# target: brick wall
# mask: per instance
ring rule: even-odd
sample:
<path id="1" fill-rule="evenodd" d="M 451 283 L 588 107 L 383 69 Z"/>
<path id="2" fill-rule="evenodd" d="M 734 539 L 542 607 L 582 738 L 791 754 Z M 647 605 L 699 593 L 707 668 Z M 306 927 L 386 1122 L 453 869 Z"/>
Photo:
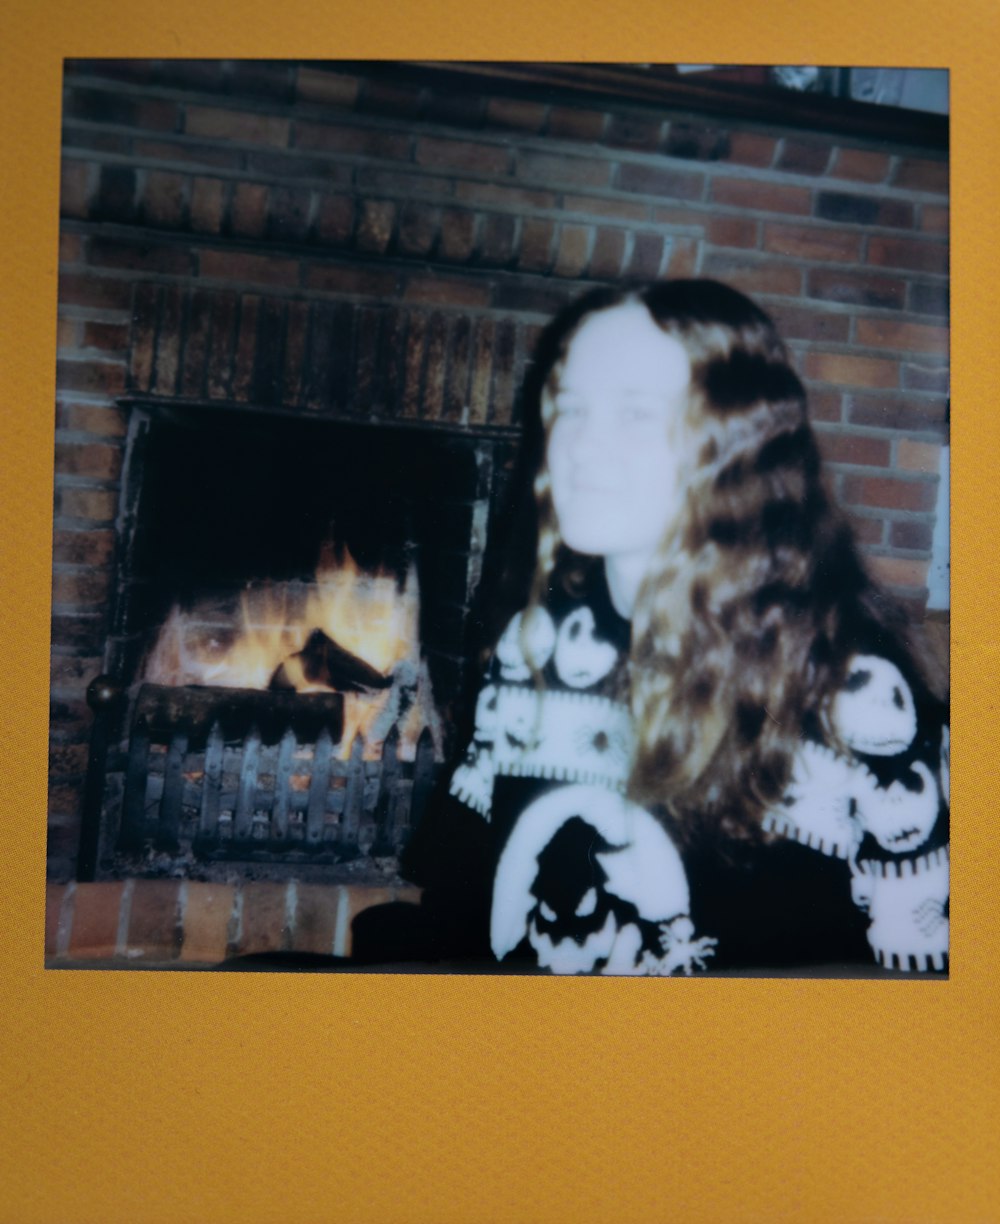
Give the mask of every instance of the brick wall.
<path id="1" fill-rule="evenodd" d="M 116 511 L 127 419 L 117 399 L 126 393 L 275 406 L 316 416 L 386 420 L 517 437 L 517 391 L 537 332 L 554 310 L 591 283 L 631 278 L 699 274 L 717 277 L 751 293 L 775 316 L 810 390 L 813 414 L 834 482 L 877 574 L 919 611 L 925 602 L 940 449 L 947 422 L 948 165 L 941 153 L 590 100 L 542 89 L 506 95 L 495 81 L 476 89 L 413 83 L 402 74 L 302 64 L 79 61 L 66 65 L 58 345 L 49 874 L 68 878 L 75 853 L 89 717 L 83 691 L 104 662 Z"/>

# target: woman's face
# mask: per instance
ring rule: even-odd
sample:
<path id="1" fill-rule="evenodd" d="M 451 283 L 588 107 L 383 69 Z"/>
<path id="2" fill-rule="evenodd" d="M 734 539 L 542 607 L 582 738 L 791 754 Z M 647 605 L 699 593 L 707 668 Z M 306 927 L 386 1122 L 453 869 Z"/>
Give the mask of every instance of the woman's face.
<path id="1" fill-rule="evenodd" d="M 553 499 L 561 537 L 575 551 L 616 561 L 648 560 L 683 506 L 686 476 L 690 461 L 677 444 L 691 377 L 690 361 L 682 344 L 662 331 L 640 303 L 626 303 L 587 317 L 574 336 L 550 401 L 555 414 L 546 451 Z"/>

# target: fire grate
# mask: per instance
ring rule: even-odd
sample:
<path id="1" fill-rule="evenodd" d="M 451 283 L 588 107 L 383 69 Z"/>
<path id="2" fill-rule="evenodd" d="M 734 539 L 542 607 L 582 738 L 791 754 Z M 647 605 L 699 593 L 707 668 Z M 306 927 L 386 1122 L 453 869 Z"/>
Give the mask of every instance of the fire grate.
<path id="1" fill-rule="evenodd" d="M 343 740 L 344 699 L 341 693 L 305 693 L 144 684 L 136 695 L 127 742 L 118 753 L 108 753 L 101 788 L 106 820 L 109 807 L 119 812 L 116 858 L 133 860 L 151 851 L 215 862 L 238 861 L 285 865 L 348 863 L 360 859 L 397 856 L 419 821 L 439 773 L 431 728 L 419 734 L 412 760 L 402 759 L 398 725 L 391 728 L 376 759 L 369 759 L 360 732 L 348 746 Z"/>

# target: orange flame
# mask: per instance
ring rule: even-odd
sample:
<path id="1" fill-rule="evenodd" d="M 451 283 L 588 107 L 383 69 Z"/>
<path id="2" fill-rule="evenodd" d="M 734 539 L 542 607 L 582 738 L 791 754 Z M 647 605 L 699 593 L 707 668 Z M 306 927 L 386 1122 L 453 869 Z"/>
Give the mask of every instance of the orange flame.
<path id="1" fill-rule="evenodd" d="M 238 625 L 219 624 L 208 600 L 184 612 L 175 604 L 164 624 L 146 665 L 145 678 L 155 683 L 267 689 L 276 670 L 285 663 L 285 674 L 298 692 L 332 691 L 328 685 L 309 682 L 289 657 L 301 651 L 316 628 L 384 676 L 401 673 L 400 664 L 407 663 L 406 673 L 415 689 L 406 714 L 399 724 L 401 756 L 412 757 L 417 737 L 425 726 L 430 726 L 436 747 L 440 747 L 440 731 L 425 664 L 421 664 L 418 633 L 419 601 L 416 576 L 412 566 L 401 589 L 393 574 L 363 572 L 345 548 L 339 560 L 330 544 L 323 547 L 313 586 L 288 583 L 246 589 L 241 598 Z M 344 731 L 340 747 L 341 756 L 348 756 L 356 734 L 365 738 L 366 757 L 376 757 L 388 727 L 383 725 L 392 702 L 399 700 L 395 685 L 372 693 L 344 693 Z"/>

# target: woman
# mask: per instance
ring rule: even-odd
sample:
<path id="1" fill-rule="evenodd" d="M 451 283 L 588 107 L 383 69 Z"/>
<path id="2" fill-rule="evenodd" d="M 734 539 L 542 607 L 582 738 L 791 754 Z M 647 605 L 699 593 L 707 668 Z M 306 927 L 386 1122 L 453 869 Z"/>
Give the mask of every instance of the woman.
<path id="1" fill-rule="evenodd" d="M 442 933 L 452 914 L 470 949 L 488 922 L 492 955 L 557 972 L 690 973 L 693 969 L 872 963 L 921 970 L 944 969 L 948 950 L 947 707 L 933 692 L 907 639 L 905 620 L 866 575 L 846 523 L 825 490 L 802 387 L 769 318 L 743 295 L 716 282 L 691 280 L 592 292 L 554 319 L 540 345 L 534 385 L 544 445 L 534 485 L 538 516 L 537 562 L 527 605 L 501 635 L 478 703 L 473 740 L 451 783 L 459 814 L 448 830 L 433 821 L 411 859 Z"/>

